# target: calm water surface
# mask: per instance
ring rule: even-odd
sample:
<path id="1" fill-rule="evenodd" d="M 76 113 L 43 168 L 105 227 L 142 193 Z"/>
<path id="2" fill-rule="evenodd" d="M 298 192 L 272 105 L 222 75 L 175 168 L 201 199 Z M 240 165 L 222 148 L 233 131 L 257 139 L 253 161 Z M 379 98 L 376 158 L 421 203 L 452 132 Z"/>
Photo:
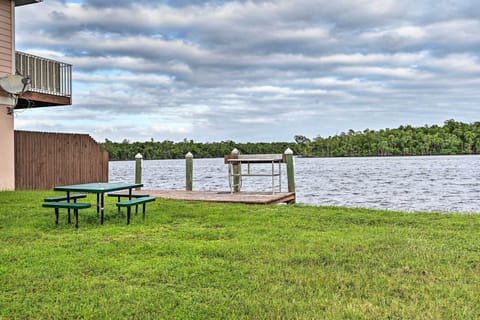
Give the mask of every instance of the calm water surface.
<path id="1" fill-rule="evenodd" d="M 456 212 L 480 213 L 480 156 L 430 156 L 428 157 L 383 157 L 361 158 L 295 158 L 295 178 L 298 203 L 327 206 L 361 207 L 366 208 L 396 210 L 412 212 L 417 211 Z M 143 177 L 144 189 L 174 189 L 183 190 L 185 186 L 185 160 L 143 160 Z M 224 191 L 229 190 L 227 175 L 227 168 L 222 159 L 194 159 L 194 177 L 193 186 L 194 190 L 213 190 Z M 109 181 L 128 182 L 134 181 L 135 161 L 130 161 L 110 162 Z M 271 191 L 271 178 L 247 177 L 243 179 L 242 191 Z M 282 192 L 287 190 L 286 168 L 282 165 Z M 271 167 L 267 165 L 252 167 L 257 172 L 268 172 Z"/>

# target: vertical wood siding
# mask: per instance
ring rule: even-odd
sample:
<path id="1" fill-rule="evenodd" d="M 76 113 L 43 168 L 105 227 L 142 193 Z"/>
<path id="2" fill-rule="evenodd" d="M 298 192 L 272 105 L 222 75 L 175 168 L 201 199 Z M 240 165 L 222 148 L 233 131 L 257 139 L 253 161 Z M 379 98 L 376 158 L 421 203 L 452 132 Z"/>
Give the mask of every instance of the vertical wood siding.
<path id="1" fill-rule="evenodd" d="M 74 134 L 48 133 L 23 131 L 15 131 L 15 184 L 16 190 L 46 190 L 51 189 L 55 186 L 64 185 L 108 181 L 108 153 L 88 135 Z"/>
<path id="2" fill-rule="evenodd" d="M 9 0 L 0 0 L 0 77 L 6 75 L 12 74 L 14 73 L 12 69 L 13 61 L 13 29 L 12 22 L 12 2 Z"/>

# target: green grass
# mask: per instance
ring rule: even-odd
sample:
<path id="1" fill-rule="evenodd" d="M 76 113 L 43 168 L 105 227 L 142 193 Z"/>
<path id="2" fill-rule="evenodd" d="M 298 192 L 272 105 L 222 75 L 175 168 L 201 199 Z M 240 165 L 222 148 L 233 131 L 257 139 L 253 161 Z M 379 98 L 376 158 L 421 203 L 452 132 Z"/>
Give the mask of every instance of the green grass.
<path id="1" fill-rule="evenodd" d="M 394 212 L 327 207 L 287 206 L 257 206 L 197 203 L 158 199 L 148 204 L 146 221 L 134 215 L 130 226 L 126 225 L 125 213 L 118 218 L 113 198 L 108 199 L 105 224 L 101 226 L 94 208 L 81 210 L 79 229 L 67 224 L 65 210 L 60 212 L 60 225 L 54 225 L 53 209 L 41 208 L 42 198 L 56 194 L 52 192 L 0 192 L 0 319 L 338 319 L 480 319 L 480 215 L 416 213 L 410 214 Z M 90 195 L 87 201 L 94 203 L 94 197 Z"/>

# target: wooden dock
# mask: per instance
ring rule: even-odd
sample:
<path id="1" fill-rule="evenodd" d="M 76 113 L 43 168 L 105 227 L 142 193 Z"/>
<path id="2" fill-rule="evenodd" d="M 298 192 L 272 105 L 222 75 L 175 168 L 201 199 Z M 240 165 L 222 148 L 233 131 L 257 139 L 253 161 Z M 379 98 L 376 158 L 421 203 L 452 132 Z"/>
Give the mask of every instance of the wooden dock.
<path id="1" fill-rule="evenodd" d="M 146 193 L 154 197 L 181 200 L 210 202 L 229 203 L 260 204 L 268 204 L 291 203 L 295 202 L 295 192 L 277 192 L 273 194 L 270 192 L 243 192 L 231 193 L 227 191 L 194 191 L 172 190 L 142 190 L 136 192 L 144 194 Z"/>

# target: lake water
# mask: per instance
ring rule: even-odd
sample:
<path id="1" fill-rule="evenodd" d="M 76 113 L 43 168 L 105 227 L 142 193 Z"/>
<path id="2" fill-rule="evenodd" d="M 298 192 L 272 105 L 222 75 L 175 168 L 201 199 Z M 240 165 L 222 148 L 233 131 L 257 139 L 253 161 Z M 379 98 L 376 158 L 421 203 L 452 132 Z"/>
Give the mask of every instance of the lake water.
<path id="1" fill-rule="evenodd" d="M 297 203 L 327 206 L 337 206 L 395 210 L 411 212 L 422 211 L 480 213 L 480 156 L 429 156 L 427 157 L 380 157 L 358 158 L 295 158 L 295 177 L 297 197 Z M 142 165 L 144 189 L 185 190 L 185 160 L 144 160 Z M 193 190 L 212 190 L 225 191 L 229 190 L 227 168 L 222 159 L 194 159 L 194 171 Z M 134 182 L 135 161 L 110 162 L 109 181 Z M 242 191 L 271 191 L 272 180 L 267 177 L 245 177 L 242 184 Z M 282 191 L 287 191 L 286 167 L 282 164 Z M 267 172 L 272 169 L 268 164 L 252 167 L 257 172 Z"/>

